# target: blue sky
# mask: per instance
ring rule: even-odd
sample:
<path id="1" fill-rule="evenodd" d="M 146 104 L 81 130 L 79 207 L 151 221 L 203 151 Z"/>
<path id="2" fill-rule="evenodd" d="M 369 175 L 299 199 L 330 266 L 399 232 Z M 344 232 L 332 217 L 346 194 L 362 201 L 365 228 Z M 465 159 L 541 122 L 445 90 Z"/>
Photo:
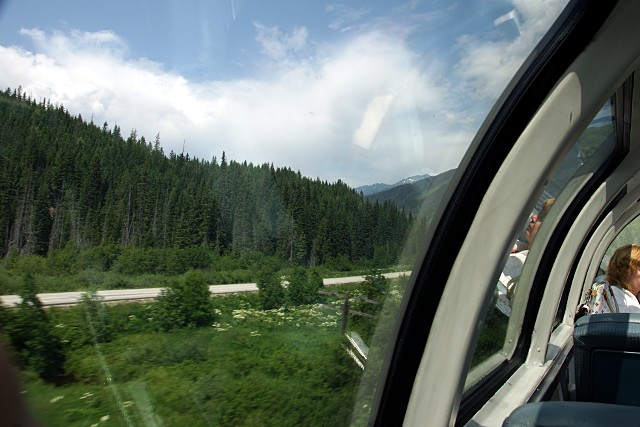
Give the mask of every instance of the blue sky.
<path id="1" fill-rule="evenodd" d="M 44 97 L 99 124 L 119 125 L 126 137 L 132 129 L 149 141 L 158 133 L 165 153 L 185 151 L 196 157 L 210 159 L 225 151 L 229 159 L 291 167 L 304 175 L 334 181 L 340 178 L 353 186 L 382 182 L 391 183 L 410 175 L 442 172 L 456 166 L 494 100 L 563 6 L 565 0 L 486 0 L 471 2 L 431 1 L 357 1 L 340 3 L 315 1 L 253 0 L 188 1 L 0 0 L 0 87 L 21 87 L 38 100 Z"/>

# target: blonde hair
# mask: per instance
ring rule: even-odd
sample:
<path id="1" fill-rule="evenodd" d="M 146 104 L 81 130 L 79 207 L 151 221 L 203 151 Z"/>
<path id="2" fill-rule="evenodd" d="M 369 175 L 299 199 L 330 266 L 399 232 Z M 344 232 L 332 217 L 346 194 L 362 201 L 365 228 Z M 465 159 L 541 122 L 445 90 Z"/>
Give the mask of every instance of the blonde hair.
<path id="1" fill-rule="evenodd" d="M 606 280 L 612 285 L 616 285 L 625 289 L 629 290 L 628 277 L 631 272 L 636 269 L 640 269 L 640 246 L 633 244 L 627 244 L 617 249 L 612 256 L 609 261 L 606 272 Z"/>
<path id="2" fill-rule="evenodd" d="M 540 211 L 538 215 L 538 221 L 542 222 L 546 216 L 556 199 L 554 198 L 549 198 L 543 203 Z"/>

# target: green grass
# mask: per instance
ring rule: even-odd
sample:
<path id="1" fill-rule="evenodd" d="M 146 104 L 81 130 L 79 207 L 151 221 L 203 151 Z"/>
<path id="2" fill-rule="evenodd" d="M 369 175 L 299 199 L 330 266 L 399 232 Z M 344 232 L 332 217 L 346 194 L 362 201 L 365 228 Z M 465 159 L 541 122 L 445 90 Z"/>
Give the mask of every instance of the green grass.
<path id="1" fill-rule="evenodd" d="M 154 331 L 145 315 L 150 304 L 121 304 L 109 307 L 109 317 L 117 333 L 111 343 L 74 345 L 72 341 L 81 318 L 78 308 L 52 310 L 50 314 L 57 332 L 68 337 L 66 369 L 70 383 L 58 386 L 46 384 L 28 374 L 23 375 L 27 397 L 36 415 L 46 425 L 56 426 L 127 425 L 127 419 L 134 425 L 192 426 L 293 425 L 347 425 L 353 408 L 355 393 L 361 372 L 341 347 L 342 339 L 339 329 L 339 314 L 316 305 L 267 311 L 259 310 L 257 294 L 214 297 L 217 316 L 211 326 L 199 329 L 184 329 L 166 333 Z"/>
<path id="2" fill-rule="evenodd" d="M 349 424 L 355 407 L 359 408 L 356 421 L 366 423 L 371 399 L 377 383 L 377 376 L 389 342 L 388 331 L 381 334 L 379 329 L 391 329 L 405 280 L 393 280 L 385 306 L 367 306 L 355 300 L 354 309 L 376 313 L 377 320 L 355 316 L 349 318 L 349 330 L 358 332 L 368 344 L 373 342 L 377 360 L 368 361 L 365 399 L 355 403 L 363 372 L 348 355 L 343 345 L 347 342 L 341 333 L 342 313 L 318 304 L 262 310 L 258 293 L 245 293 L 212 297 L 215 317 L 208 326 L 158 332 L 157 303 L 126 303 L 111 305 L 100 304 L 91 312 L 86 304 L 67 308 L 54 307 L 46 310 L 51 329 L 64 345 L 65 375 L 56 386 L 43 382 L 34 373 L 22 372 L 26 395 L 37 417 L 46 425 L 82 426 L 129 425 L 161 426 L 326 425 L 337 426 Z M 330 288 L 356 297 L 367 292 L 366 284 L 346 284 Z M 92 329 L 87 326 L 87 314 L 92 313 Z M 341 299 L 334 301 L 339 308 Z"/>
<path id="3" fill-rule="evenodd" d="M 43 425 L 52 426 L 90 426 L 95 424 L 102 425 L 126 425 L 123 421 L 119 409 L 108 385 L 100 384 L 71 384 L 61 387 L 56 387 L 52 385 L 43 383 L 42 381 L 25 376 L 25 395 L 32 409 Z M 126 400 L 122 405 L 128 407 L 134 403 Z"/>

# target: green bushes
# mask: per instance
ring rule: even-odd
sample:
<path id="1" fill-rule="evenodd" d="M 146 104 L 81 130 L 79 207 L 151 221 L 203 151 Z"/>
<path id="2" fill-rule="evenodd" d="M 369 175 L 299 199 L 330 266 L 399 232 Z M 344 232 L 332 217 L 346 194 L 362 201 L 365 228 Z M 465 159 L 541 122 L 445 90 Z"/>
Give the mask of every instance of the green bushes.
<path id="1" fill-rule="evenodd" d="M 83 294 L 81 303 L 75 307 L 65 308 L 57 307 L 51 308 L 47 312 L 53 332 L 62 344 L 64 353 L 68 353 L 85 346 L 100 343 L 110 342 L 118 329 L 114 325 L 109 309 L 94 292 Z"/>
<path id="2" fill-rule="evenodd" d="M 208 286 L 204 281 L 201 274 L 194 271 L 187 272 L 182 280 L 171 282 L 168 287 L 163 290 L 156 305 L 156 321 L 161 330 L 169 330 L 177 328 L 192 327 L 201 327 L 206 325 L 210 325 L 213 320 L 213 310 Z"/>
<path id="3" fill-rule="evenodd" d="M 285 290 L 282 284 L 282 280 L 276 272 L 268 269 L 263 269 L 259 275 L 257 283 L 261 305 L 264 310 L 276 309 L 284 305 L 285 301 Z"/>
<path id="4" fill-rule="evenodd" d="M 286 291 L 288 303 L 292 305 L 312 304 L 320 300 L 320 296 L 318 292 L 323 286 L 323 281 L 318 272 L 313 270 L 309 275 L 306 269 L 302 268 L 296 268 L 288 278 L 289 283 Z"/>
<path id="5" fill-rule="evenodd" d="M 372 270 L 369 274 L 365 276 L 365 281 L 363 289 L 366 296 L 370 299 L 379 301 L 383 301 L 384 297 L 387 293 L 389 289 L 389 283 L 387 279 L 377 270 Z"/>
<path id="6" fill-rule="evenodd" d="M 263 425 L 348 425 L 361 372 L 342 348 L 338 325 L 339 315 L 318 305 L 304 305 L 265 311 L 261 309 L 258 293 L 214 296 L 216 319 L 202 328 L 175 328 L 166 332 L 157 330 L 156 317 L 161 302 L 106 305 L 89 295 L 83 305 L 69 308 L 57 308 L 47 311 L 53 332 L 64 341 L 65 369 L 70 383 L 51 388 L 27 373 L 23 376 L 28 397 L 39 418 L 53 425 L 85 425 L 107 416 L 114 425 L 125 424 L 122 411 L 137 425 L 145 425 L 144 419 L 161 420 L 164 425 L 237 425 L 259 423 Z M 198 284 L 200 280 L 198 272 L 189 272 L 179 286 Z M 98 340 L 88 339 L 102 327 L 110 332 Z M 112 388 L 117 388 L 122 407 L 115 404 Z"/>
<path id="7" fill-rule="evenodd" d="M 110 320 L 109 312 L 108 311 L 102 302 L 102 298 L 98 296 L 95 291 L 87 292 L 82 295 L 81 306 L 84 315 L 86 328 L 90 334 L 90 338 L 93 343 L 102 343 L 111 341 L 113 334 L 113 329 Z"/>
<path id="8" fill-rule="evenodd" d="M 319 301 L 322 297 L 317 293 L 323 286 L 323 279 L 317 271 L 313 270 L 309 273 L 302 266 L 294 269 L 291 273 L 285 276 L 280 276 L 278 272 L 267 269 L 263 269 L 259 276 L 257 284 L 261 306 L 264 310 L 276 309 L 285 305 L 290 306 L 294 306 L 308 304 L 312 304 Z M 284 282 L 285 278 L 287 282 L 285 286 Z"/>
<path id="9" fill-rule="evenodd" d="M 80 252 L 78 262 L 79 269 L 92 269 L 100 271 L 106 271 L 110 270 L 115 262 L 122 255 L 122 247 L 112 244 L 104 245 L 90 247 L 84 251 Z"/>
<path id="10" fill-rule="evenodd" d="M 329 258 L 326 262 L 327 267 L 335 271 L 344 272 L 353 270 L 353 265 L 347 256 L 343 254 L 339 254 L 333 258 Z"/>
<path id="11" fill-rule="evenodd" d="M 4 270 L 0 269 L 0 295 L 7 295 L 18 294 L 22 286 L 22 278 L 17 275 L 12 271 Z"/>
<path id="12" fill-rule="evenodd" d="M 208 249 L 204 247 L 198 246 L 197 247 L 177 248 L 170 248 L 166 249 L 156 248 L 140 249 L 142 248 L 129 248 L 125 249 L 115 263 L 115 268 L 122 273 L 129 275 L 152 274 L 162 274 L 169 275 L 182 274 L 191 269 L 207 269 L 211 264 L 212 258 Z"/>
<path id="13" fill-rule="evenodd" d="M 23 367 L 32 371 L 42 378 L 48 381 L 56 381 L 63 374 L 64 356 L 62 349 L 62 344 L 58 338 L 53 332 L 53 327 L 36 294 L 37 287 L 33 276 L 25 275 L 23 288 L 20 294 L 22 301 L 16 310 L 3 311 L 4 329 L 3 333 L 7 336 L 12 348 Z"/>
<path id="14" fill-rule="evenodd" d="M 79 266 L 77 263 L 80 251 L 78 247 L 71 243 L 67 243 L 67 245 L 62 249 L 52 251 L 46 258 L 48 270 L 47 274 L 52 275 L 73 274 L 79 271 Z"/>
<path id="15" fill-rule="evenodd" d="M 246 283 L 257 282 L 260 270 L 278 272 L 279 276 L 289 276 L 293 274 L 293 267 L 281 259 L 274 256 L 266 256 L 257 252 L 249 252 L 241 257 L 227 254 L 221 255 L 206 246 L 183 248 L 163 248 L 147 249 L 132 247 L 126 248 L 111 244 L 92 247 L 82 250 L 70 243 L 62 249 L 52 251 L 47 257 L 31 255 L 21 255 L 11 251 L 0 265 L 0 295 L 18 294 L 22 285 L 22 276 L 28 272 L 37 279 L 39 292 L 58 292 L 84 290 L 119 289 L 129 289 L 151 287 L 165 287 L 176 276 L 181 275 L 190 270 L 200 270 L 205 281 L 209 284 Z M 362 259 L 359 265 L 352 264 L 346 256 L 339 256 L 312 270 L 320 272 L 325 277 L 335 277 L 341 275 L 360 275 L 369 270 L 371 262 Z M 363 269 L 354 271 L 355 266 Z"/>

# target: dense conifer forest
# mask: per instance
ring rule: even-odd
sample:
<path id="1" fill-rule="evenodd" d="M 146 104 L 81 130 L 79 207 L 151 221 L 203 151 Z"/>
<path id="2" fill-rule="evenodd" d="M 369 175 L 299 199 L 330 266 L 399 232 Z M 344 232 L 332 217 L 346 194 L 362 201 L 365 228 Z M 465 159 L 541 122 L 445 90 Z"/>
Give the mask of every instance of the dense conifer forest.
<path id="1" fill-rule="evenodd" d="M 166 155 L 160 146 L 160 135 L 150 142 L 133 130 L 125 137 L 118 126 L 98 125 L 71 114 L 62 106 L 30 99 L 18 89 L 6 89 L 0 96 L 0 257 L 12 254 L 47 256 L 70 246 L 79 250 L 99 247 L 144 250 L 197 248 L 201 251 L 242 257 L 254 253 L 276 257 L 295 265 L 315 266 L 337 259 L 352 261 L 377 259 L 381 265 L 396 261 L 413 218 L 389 202 L 371 202 L 341 181 L 332 183 L 305 177 L 289 168 L 269 164 L 255 165 L 228 160 L 223 152 L 219 159 L 204 160 L 172 152 Z"/>
<path id="2" fill-rule="evenodd" d="M 400 251 L 417 247 L 417 237 L 405 241 L 413 224 L 425 225 L 389 201 L 372 202 L 340 181 L 334 183 L 303 177 L 301 173 L 269 164 L 255 165 L 214 157 L 210 161 L 192 158 L 187 154 L 163 153 L 158 134 L 151 143 L 133 131 L 125 139 L 118 126 L 99 125 L 71 115 L 64 107 L 30 99 L 19 89 L 0 92 L 0 295 L 18 294 L 22 300 L 16 307 L 4 308 L 0 299 L 0 339 L 19 368 L 26 396 L 37 417 L 50 425 L 87 425 L 109 421 L 115 425 L 288 425 L 345 425 L 350 419 L 362 370 L 346 350 L 345 326 L 370 343 L 378 320 L 390 331 L 406 280 L 396 280 L 392 286 L 374 269 L 398 264 Z M 163 287 L 157 301 L 105 305 L 96 289 Z M 363 283 L 337 287 L 338 294 L 322 293 L 322 274 L 371 268 Z M 37 293 L 84 289 L 82 300 L 77 306 L 44 308 Z M 209 284 L 257 281 L 258 293 L 210 297 Z M 371 354 L 382 353 L 390 341 L 384 333 Z M 360 405 L 364 421 L 369 407 Z M 372 400 L 369 391 L 359 399 Z M 369 371 L 377 372 L 379 361 Z"/>

